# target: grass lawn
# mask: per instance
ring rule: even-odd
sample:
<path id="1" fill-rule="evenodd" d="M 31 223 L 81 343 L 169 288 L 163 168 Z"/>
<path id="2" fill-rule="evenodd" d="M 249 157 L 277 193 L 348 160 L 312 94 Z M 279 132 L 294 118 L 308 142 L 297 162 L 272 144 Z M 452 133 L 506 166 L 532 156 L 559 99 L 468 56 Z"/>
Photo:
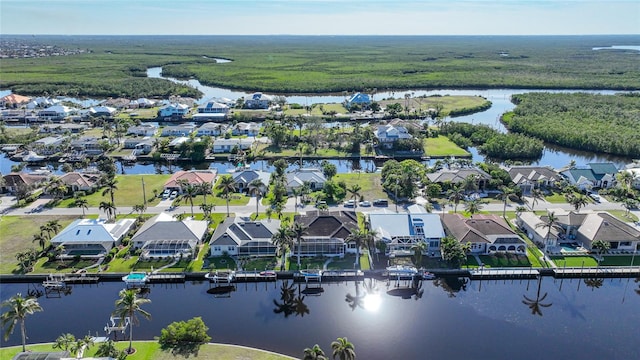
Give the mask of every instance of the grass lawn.
<path id="1" fill-rule="evenodd" d="M 551 258 L 558 267 L 582 267 L 584 263 L 584 267 L 594 267 L 598 265 L 596 260 L 589 256 L 551 256 Z"/>
<path id="2" fill-rule="evenodd" d="M 553 203 L 565 203 L 567 202 L 566 199 L 563 194 L 555 192 L 554 192 L 549 195 L 547 195 L 543 198 L 548 202 Z"/>
<path id="3" fill-rule="evenodd" d="M 425 139 L 424 151 L 426 156 L 432 156 L 436 157 L 447 156 L 470 156 L 470 153 L 465 150 L 461 148 L 444 136 L 440 135 L 436 138 L 429 138 Z"/>
<path id="4" fill-rule="evenodd" d="M 33 243 L 32 239 L 34 235 L 39 233 L 39 228 L 49 221 L 58 220 L 62 230 L 77 218 L 74 216 L 3 216 L 0 222 L 0 273 L 5 274 L 11 274 L 18 266 L 15 256 L 20 252 L 33 248 L 40 250 L 41 249 L 37 243 Z"/>
<path id="5" fill-rule="evenodd" d="M 203 359 L 232 360 L 240 359 L 245 360 L 276 360 L 291 359 L 290 357 L 262 351 L 257 349 L 244 348 L 231 345 L 219 344 L 207 344 L 200 347 L 197 355 L 192 355 L 188 358 Z M 187 358 L 180 355 L 174 355 L 169 351 L 162 351 L 157 341 L 134 341 L 133 346 L 136 350 L 135 354 L 127 356 L 127 360 L 178 360 Z M 14 347 L 0 348 L 0 359 L 10 359 L 19 352 L 21 351 L 21 346 Z M 27 351 L 58 351 L 52 348 L 52 344 L 39 344 L 37 345 L 27 345 Z M 95 356 L 98 346 L 94 344 L 85 354 L 86 357 Z M 128 349 L 128 341 L 121 341 L 116 343 L 116 347 L 120 350 Z"/>
<path id="6" fill-rule="evenodd" d="M 300 156 L 297 148 L 283 148 L 272 146 L 265 144 L 259 144 L 256 149 L 256 153 L 263 157 L 277 156 L 278 157 L 288 157 L 299 158 Z M 302 159 L 308 156 L 317 157 L 337 157 L 351 155 L 351 153 L 331 148 L 326 148 L 318 147 L 317 152 L 309 154 L 303 154 Z"/>
<path id="7" fill-rule="evenodd" d="M 382 179 L 380 173 L 341 173 L 334 176 L 332 180 L 336 182 L 344 181 L 347 186 L 347 189 L 356 184 L 361 185 L 360 196 L 366 200 L 372 201 L 379 198 L 388 199 L 387 194 L 382 189 Z M 350 197 L 347 192 L 347 197 Z"/>
<path id="8" fill-rule="evenodd" d="M 147 206 L 154 206 L 158 204 L 160 200 L 159 198 L 154 198 L 153 190 L 156 189 L 160 195 L 164 185 L 171 175 L 166 174 L 164 175 L 120 175 L 116 176 L 117 183 L 116 185 L 118 189 L 115 192 L 114 199 L 116 207 L 121 206 L 133 206 L 139 204 L 143 204 L 144 200 L 142 189 L 142 182 L 144 178 L 146 200 L 147 198 Z M 110 202 L 110 194 L 102 196 L 103 188 L 85 197 L 88 203 L 88 207 L 98 207 L 102 201 Z M 75 200 L 71 198 L 60 202 L 57 207 L 74 207 L 73 203 Z"/>
<path id="9" fill-rule="evenodd" d="M 631 266 L 632 256 L 606 256 L 605 254 L 604 259 L 601 263 L 601 266 Z M 633 259 L 633 266 L 640 266 L 640 255 L 636 255 Z"/>
<path id="10" fill-rule="evenodd" d="M 301 265 L 299 269 L 297 263 L 297 256 L 293 255 L 290 260 L 289 270 L 295 271 L 296 270 L 303 270 L 310 269 L 308 270 L 323 269 L 324 264 L 328 259 L 324 257 L 301 257 Z"/>
<path id="11" fill-rule="evenodd" d="M 237 266 L 235 260 L 228 256 L 218 256 L 214 257 L 208 257 L 208 266 L 207 270 L 222 270 L 227 269 L 236 270 Z"/>
<path id="12" fill-rule="evenodd" d="M 634 223 L 639 221 L 638 217 L 636 216 L 632 213 L 627 214 L 626 210 L 607 210 L 607 212 L 624 222 L 634 222 Z"/>
<path id="13" fill-rule="evenodd" d="M 486 267 L 527 267 L 532 266 L 527 256 L 523 255 L 509 254 L 511 253 L 503 254 L 500 253 L 495 255 L 481 255 L 479 256 L 482 261 Z"/>
<path id="14" fill-rule="evenodd" d="M 247 271 L 280 270 L 275 268 L 278 263 L 279 259 L 275 257 L 257 257 L 255 258 L 251 258 L 247 260 L 243 260 L 241 266 Z"/>

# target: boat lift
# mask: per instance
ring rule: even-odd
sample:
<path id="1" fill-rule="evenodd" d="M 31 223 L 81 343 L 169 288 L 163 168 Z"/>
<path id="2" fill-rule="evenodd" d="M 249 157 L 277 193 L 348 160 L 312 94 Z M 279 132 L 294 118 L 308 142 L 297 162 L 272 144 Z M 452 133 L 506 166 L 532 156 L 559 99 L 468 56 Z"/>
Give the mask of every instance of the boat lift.
<path id="1" fill-rule="evenodd" d="M 126 316 L 122 322 L 120 317 L 117 317 L 111 316 L 109 320 L 104 328 L 104 330 L 109 336 L 112 332 L 116 332 L 119 331 L 124 334 L 127 328 L 130 324 L 130 318 Z"/>

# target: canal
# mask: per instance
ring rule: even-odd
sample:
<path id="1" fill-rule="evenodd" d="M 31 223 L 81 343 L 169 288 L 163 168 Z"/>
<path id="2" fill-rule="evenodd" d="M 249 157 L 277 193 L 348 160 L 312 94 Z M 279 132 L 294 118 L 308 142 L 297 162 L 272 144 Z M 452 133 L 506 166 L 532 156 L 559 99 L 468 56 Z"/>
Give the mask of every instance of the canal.
<path id="1" fill-rule="evenodd" d="M 209 282 L 188 282 L 184 284 L 153 285 L 147 295 L 151 302 L 142 307 L 153 315 L 151 320 L 141 319 L 133 334 L 136 340 L 152 340 L 169 323 L 201 316 L 208 327 L 212 341 L 256 347 L 300 357 L 303 349 L 318 344 L 329 353 L 331 340 L 346 336 L 355 346 L 358 358 L 367 359 L 553 359 L 640 359 L 638 324 L 640 320 L 640 279 L 555 279 L 546 277 L 541 280 L 470 280 L 463 278 L 450 278 L 425 281 L 416 289 L 406 288 L 407 284 L 368 279 L 357 283 L 353 281 L 322 284 L 323 292 L 305 290 L 305 284 L 288 281 L 236 284 L 235 291 L 214 295 Z M 106 282 L 95 285 L 74 285 L 70 293 L 56 298 L 43 296 L 38 299 L 44 310 L 27 318 L 26 324 L 30 343 L 50 342 L 63 333 L 73 333 L 76 337 L 88 334 L 102 336 L 123 282 Z M 30 290 L 43 288 L 33 284 L 0 284 L 0 297 L 3 301 L 19 292 L 25 294 Z M 3 346 L 20 344 L 20 335 L 17 329 Z M 116 334 L 119 340 L 126 339 L 124 334 Z"/>

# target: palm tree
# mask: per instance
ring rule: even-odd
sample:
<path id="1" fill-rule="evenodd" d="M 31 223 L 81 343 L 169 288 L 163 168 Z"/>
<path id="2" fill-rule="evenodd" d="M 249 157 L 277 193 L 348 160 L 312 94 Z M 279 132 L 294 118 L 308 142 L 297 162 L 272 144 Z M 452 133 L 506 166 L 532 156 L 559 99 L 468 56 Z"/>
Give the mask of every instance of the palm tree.
<path id="1" fill-rule="evenodd" d="M 552 228 L 553 229 L 559 229 L 559 220 L 557 216 L 556 216 L 554 212 L 548 212 L 546 219 L 545 221 L 545 217 L 541 218 L 542 222 L 539 223 L 535 226 L 545 228 L 547 229 L 547 233 L 545 237 L 545 245 L 544 243 L 545 250 L 549 240 L 550 236 Z M 546 250 L 545 253 L 546 255 Z"/>
<path id="2" fill-rule="evenodd" d="M 281 270 L 284 270 L 285 260 L 286 254 L 289 249 L 293 246 L 293 239 L 289 227 L 282 223 L 280 227 L 273 236 L 272 240 L 277 249 L 277 253 L 282 256 L 281 263 Z"/>
<path id="3" fill-rule="evenodd" d="M 351 194 L 350 198 L 354 200 L 354 207 L 357 207 L 358 198 L 360 197 L 360 192 L 362 189 L 360 185 L 356 184 L 355 184 L 348 188 L 347 187 L 347 192 Z"/>
<path id="4" fill-rule="evenodd" d="M 118 185 L 118 180 L 117 180 L 113 177 L 109 177 L 104 183 L 105 188 L 102 193 L 102 196 L 105 196 L 106 194 L 110 194 L 111 204 L 115 205 L 114 197 L 115 191 L 116 190 L 118 190 L 117 183 Z"/>
<path id="5" fill-rule="evenodd" d="M 516 189 L 512 187 L 505 186 L 501 186 L 500 191 L 501 189 L 501 194 L 499 194 L 497 198 L 503 201 L 504 206 L 503 209 L 503 218 L 507 217 L 506 216 L 506 210 L 507 204 L 510 199 L 511 195 L 517 194 L 516 193 Z"/>
<path id="6" fill-rule="evenodd" d="M 481 199 L 477 198 L 473 198 L 473 199 L 466 201 L 465 202 L 465 210 L 473 217 L 474 214 L 479 213 L 482 209 L 484 203 Z"/>
<path id="7" fill-rule="evenodd" d="M 4 336 L 5 342 L 13 332 L 15 326 L 19 321 L 21 328 L 22 352 L 26 352 L 26 335 L 25 320 L 27 316 L 43 310 L 36 298 L 31 297 L 23 298 L 20 292 L 2 303 L 2 308 L 7 308 L 9 309 L 0 316 L 2 326 L 5 330 Z"/>
<path id="8" fill-rule="evenodd" d="M 51 239 L 51 235 L 55 235 L 62 227 L 59 222 L 59 220 L 53 220 L 49 221 L 45 224 L 45 228 L 49 237 L 49 239 Z"/>
<path id="9" fill-rule="evenodd" d="M 461 200 L 464 199 L 464 191 L 461 185 L 454 185 L 447 193 L 448 200 L 455 204 L 454 209 L 454 213 L 458 212 L 457 211 L 457 207 Z"/>
<path id="10" fill-rule="evenodd" d="M 332 358 L 335 360 L 336 356 L 341 360 L 353 360 L 356 358 L 355 349 L 354 345 L 348 341 L 347 337 L 341 338 L 340 337 L 331 343 L 331 347 L 333 351 L 332 354 Z"/>
<path id="11" fill-rule="evenodd" d="M 201 194 L 203 195 L 203 204 L 207 206 L 207 195 L 213 194 L 212 193 L 212 184 L 208 182 L 203 182 L 196 186 L 197 191 Z"/>
<path id="12" fill-rule="evenodd" d="M 533 188 L 535 189 L 532 189 L 530 194 L 532 199 L 531 208 L 532 211 L 536 211 L 534 209 L 535 206 L 538 202 L 538 200 L 542 200 L 544 199 L 544 195 L 542 191 L 538 188 Z"/>
<path id="13" fill-rule="evenodd" d="M 297 251 L 297 261 L 298 269 L 300 269 L 301 264 L 300 259 L 301 261 L 301 245 L 302 237 L 307 234 L 307 226 L 306 226 L 299 222 L 295 222 L 291 228 L 292 237 L 296 239 L 298 253 Z"/>
<path id="14" fill-rule="evenodd" d="M 327 359 L 325 354 L 323 350 L 319 347 L 320 346 L 316 344 L 311 348 L 305 348 L 304 351 L 304 355 L 303 360 L 325 360 Z"/>
<path id="15" fill-rule="evenodd" d="M 197 196 L 198 188 L 184 180 L 180 180 L 179 183 L 180 184 L 182 193 L 180 199 L 182 201 L 188 201 L 190 204 L 191 214 L 192 219 L 194 216 L 193 205 L 194 207 L 193 201 L 196 196 Z"/>
<path id="16" fill-rule="evenodd" d="M 345 240 L 348 242 L 354 242 L 356 246 L 356 255 L 355 266 L 359 268 L 360 250 L 360 249 L 365 241 L 366 241 L 367 234 L 362 230 L 364 229 L 359 229 L 349 235 L 348 236 Z"/>
<path id="17" fill-rule="evenodd" d="M 43 252 L 45 251 L 46 245 L 48 239 L 41 231 L 40 233 L 34 234 L 33 237 L 32 242 L 37 242 L 41 247 Z"/>
<path id="18" fill-rule="evenodd" d="M 133 206 L 132 210 L 135 212 L 139 213 L 139 217 L 141 217 L 144 213 L 146 211 L 147 207 L 145 204 L 137 204 Z"/>
<path id="19" fill-rule="evenodd" d="M 82 198 L 76 198 L 74 202 L 74 206 L 77 207 L 81 208 L 83 213 L 83 218 L 86 216 L 85 211 L 88 210 L 88 202 L 86 199 Z"/>
<path id="20" fill-rule="evenodd" d="M 133 325 L 138 324 L 139 322 L 136 315 L 138 313 L 142 315 L 147 319 L 150 319 L 151 315 L 146 311 L 141 308 L 142 305 L 150 302 L 150 300 L 145 298 L 138 298 L 139 289 L 124 289 L 119 292 L 119 298 L 115 303 L 116 309 L 112 314 L 119 317 L 123 323 L 127 317 L 130 319 L 129 334 L 129 347 L 126 352 L 130 354 L 133 352 L 132 344 L 133 332 Z"/>
<path id="21" fill-rule="evenodd" d="M 294 211 L 297 215 L 298 209 L 298 197 L 302 194 L 301 189 L 297 188 L 292 188 L 292 196 L 294 197 L 295 203 L 295 207 L 294 205 L 295 211 Z"/>
<path id="22" fill-rule="evenodd" d="M 541 298 L 540 294 L 541 286 L 541 281 L 542 277 L 538 277 L 538 281 L 537 294 L 535 300 L 529 298 L 525 295 L 523 295 L 524 299 L 522 303 L 528 306 L 531 311 L 532 315 L 537 315 L 542 316 L 541 307 L 544 308 L 550 307 L 552 305 L 551 303 L 545 304 L 542 303 L 545 299 L 549 293 L 545 293 Z"/>
<path id="23" fill-rule="evenodd" d="M 231 216 L 230 215 L 229 206 L 230 193 L 235 191 L 235 183 L 233 179 L 230 175 L 223 175 L 220 180 L 216 186 L 216 189 L 221 190 L 223 193 L 226 200 L 227 210 L 227 217 Z"/>
<path id="24" fill-rule="evenodd" d="M 598 260 L 598 266 L 602 260 L 602 256 L 601 255 L 608 252 L 611 246 L 609 242 L 601 240 L 594 240 L 591 245 L 592 249 L 596 250 L 598 257 L 597 262 Z"/>
<path id="25" fill-rule="evenodd" d="M 415 263 L 417 267 L 421 267 L 423 253 L 427 251 L 428 247 L 428 245 L 425 241 L 419 240 L 418 242 L 414 244 L 411 248 L 413 250 L 414 254 Z"/>
<path id="26" fill-rule="evenodd" d="M 589 201 L 585 195 L 581 194 L 577 194 L 573 196 L 572 196 L 569 201 L 571 205 L 573 205 L 577 213 L 580 209 L 581 208 L 585 206 L 589 203 Z"/>
<path id="27" fill-rule="evenodd" d="M 71 343 L 71 345 L 69 349 L 71 353 L 76 355 L 77 358 L 82 358 L 84 351 L 94 344 L 94 342 L 91 336 L 88 335 L 81 339 L 77 339 L 75 342 Z"/>
<path id="28" fill-rule="evenodd" d="M 261 198 L 263 194 L 263 190 L 266 186 L 260 178 L 256 178 L 249 183 L 248 187 L 248 191 L 250 195 L 255 195 L 256 197 L 256 219 L 258 218 L 259 214 L 259 205 Z"/>
<path id="29" fill-rule="evenodd" d="M 100 210 L 104 211 L 107 216 L 108 220 L 109 219 L 115 218 L 115 213 L 116 209 L 114 205 L 112 203 L 108 202 L 102 201 L 99 206 Z"/>
<path id="30" fill-rule="evenodd" d="M 120 351 L 116 348 L 115 343 L 112 339 L 110 339 L 105 342 L 102 342 L 99 346 L 97 350 L 95 355 L 99 357 L 104 357 L 119 358 Z"/>
<path id="31" fill-rule="evenodd" d="M 72 344 L 76 342 L 76 339 L 74 335 L 69 333 L 67 333 L 59 336 L 56 340 L 52 347 L 55 349 L 59 349 L 64 351 L 68 351 L 71 348 Z"/>

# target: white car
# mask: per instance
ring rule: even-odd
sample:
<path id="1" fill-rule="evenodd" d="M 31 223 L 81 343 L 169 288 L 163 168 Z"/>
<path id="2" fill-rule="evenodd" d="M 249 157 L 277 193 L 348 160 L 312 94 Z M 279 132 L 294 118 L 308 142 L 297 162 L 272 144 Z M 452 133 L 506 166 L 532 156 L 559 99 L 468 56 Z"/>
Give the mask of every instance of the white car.
<path id="1" fill-rule="evenodd" d="M 600 201 L 601 200 L 599 195 L 594 193 L 592 193 L 588 195 L 596 202 L 599 203 Z"/>
<path id="2" fill-rule="evenodd" d="M 356 205 L 356 204 L 355 200 L 351 199 L 352 200 L 347 200 L 349 201 L 344 202 L 343 206 L 348 207 L 355 207 Z"/>
<path id="3" fill-rule="evenodd" d="M 168 199 L 171 193 L 172 192 L 168 189 L 166 189 L 162 194 L 162 198 L 164 199 Z"/>
<path id="4" fill-rule="evenodd" d="M 364 207 L 371 207 L 372 205 L 373 204 L 369 201 L 361 201 L 360 203 L 359 201 L 359 206 Z"/>
<path id="5" fill-rule="evenodd" d="M 169 198 L 170 200 L 174 200 L 177 196 L 178 195 L 177 191 L 173 191 L 170 196 Z"/>

